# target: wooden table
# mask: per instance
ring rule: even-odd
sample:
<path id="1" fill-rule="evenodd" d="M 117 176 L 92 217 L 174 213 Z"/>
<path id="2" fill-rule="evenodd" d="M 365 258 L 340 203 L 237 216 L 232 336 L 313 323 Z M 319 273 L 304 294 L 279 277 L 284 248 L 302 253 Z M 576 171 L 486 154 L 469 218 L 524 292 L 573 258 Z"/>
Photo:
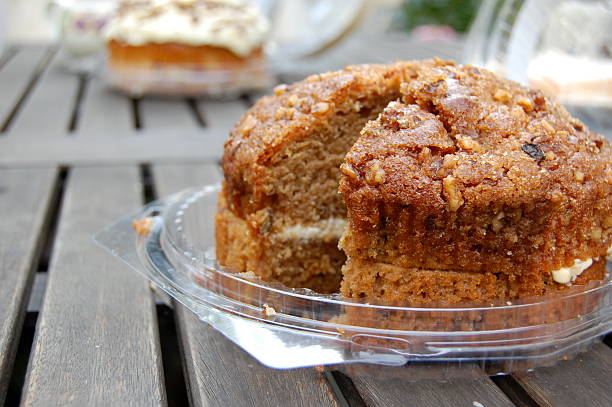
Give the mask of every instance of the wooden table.
<path id="1" fill-rule="evenodd" d="M 64 74 L 53 47 L 11 47 L 0 59 L 0 276 L 0 403 L 45 406 L 50 405 L 99 406 L 140 405 L 274 406 L 471 406 L 550 405 L 558 406 L 612 406 L 612 352 L 609 340 L 570 360 L 527 374 L 466 380 L 410 382 L 351 377 L 338 372 L 309 369 L 282 371 L 267 369 L 180 306 L 157 299 L 146 280 L 93 244 L 92 234 L 107 224 L 136 210 L 146 202 L 188 187 L 214 182 L 221 178 L 217 163 L 229 128 L 257 95 L 226 101 L 191 99 L 165 100 L 147 98 L 136 100 L 109 91 L 100 79 Z M 341 60 L 313 60 L 311 67 L 335 68 L 347 62 L 374 59 L 355 45 L 353 53 Z M 415 48 L 405 58 L 456 54 L 452 44 L 435 51 Z M 394 58 L 402 58 L 389 46 Z"/>

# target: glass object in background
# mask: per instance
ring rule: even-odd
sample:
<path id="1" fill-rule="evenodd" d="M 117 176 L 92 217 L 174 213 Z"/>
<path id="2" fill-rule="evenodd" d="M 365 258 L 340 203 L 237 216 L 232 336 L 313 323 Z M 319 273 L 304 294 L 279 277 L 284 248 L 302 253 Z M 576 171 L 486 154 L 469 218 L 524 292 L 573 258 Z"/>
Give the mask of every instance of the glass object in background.
<path id="1" fill-rule="evenodd" d="M 48 4 L 48 12 L 55 26 L 60 46 L 60 57 L 69 70 L 79 72 L 91 72 L 102 62 L 104 47 L 104 29 L 118 2 L 114 0 L 53 0 Z"/>
<path id="2" fill-rule="evenodd" d="M 272 23 L 270 34 L 269 53 L 280 58 L 298 58 L 318 52 L 334 43 L 354 27 L 364 9 L 366 0 L 294 0 L 290 1 L 272 0 L 257 0 L 257 2 L 268 15 Z"/>
<path id="3" fill-rule="evenodd" d="M 575 115 L 587 123 L 594 130 L 612 137 L 612 2 L 608 0 L 493 0 L 483 2 L 469 35 L 464 54 L 465 62 L 481 66 L 521 83 L 537 87 L 557 98 Z"/>

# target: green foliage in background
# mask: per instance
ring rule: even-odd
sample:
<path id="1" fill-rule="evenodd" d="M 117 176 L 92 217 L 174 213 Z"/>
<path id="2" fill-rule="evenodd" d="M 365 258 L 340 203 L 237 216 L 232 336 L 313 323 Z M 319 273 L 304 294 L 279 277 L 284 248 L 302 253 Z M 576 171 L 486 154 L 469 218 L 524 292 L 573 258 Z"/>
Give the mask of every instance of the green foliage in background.
<path id="1" fill-rule="evenodd" d="M 467 30 L 482 0 L 404 0 L 402 6 L 402 25 L 408 30 L 420 25 L 430 24 L 437 25 L 447 25 L 452 27 L 459 32 L 463 32 Z"/>

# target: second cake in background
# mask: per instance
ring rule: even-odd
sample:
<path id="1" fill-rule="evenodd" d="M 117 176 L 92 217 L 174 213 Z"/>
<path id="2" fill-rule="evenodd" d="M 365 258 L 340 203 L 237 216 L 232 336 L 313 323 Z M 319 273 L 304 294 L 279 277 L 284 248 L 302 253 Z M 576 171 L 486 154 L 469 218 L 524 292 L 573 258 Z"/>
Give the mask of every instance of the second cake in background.
<path id="1" fill-rule="evenodd" d="M 237 87 L 250 87 L 267 84 L 269 78 L 264 66 L 265 62 L 264 46 L 269 28 L 269 24 L 266 18 L 255 4 L 247 0 L 152 0 L 138 1 L 133 0 L 121 2 L 106 32 L 109 68 L 113 83 L 123 89 L 137 93 L 139 85 L 143 91 L 179 91 L 185 94 L 191 94 L 212 91 L 225 91 Z M 172 84 L 183 85 L 180 89 L 172 89 Z M 170 85 L 166 90 L 163 86 L 164 80 Z"/>

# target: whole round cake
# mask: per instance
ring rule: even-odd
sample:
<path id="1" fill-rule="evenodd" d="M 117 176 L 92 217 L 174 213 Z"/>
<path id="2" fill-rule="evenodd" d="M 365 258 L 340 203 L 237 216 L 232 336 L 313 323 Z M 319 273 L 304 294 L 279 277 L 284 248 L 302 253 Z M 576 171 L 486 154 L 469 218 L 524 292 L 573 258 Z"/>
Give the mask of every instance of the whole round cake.
<path id="1" fill-rule="evenodd" d="M 559 104 L 544 97 L 542 93 L 501 78 L 485 70 L 438 60 L 381 65 L 355 66 L 333 73 L 315 75 L 293 85 L 277 87 L 274 95 L 263 98 L 239 120 L 226 144 L 223 165 L 225 177 L 216 226 L 217 256 L 222 264 L 294 287 L 303 287 L 376 301 L 449 302 L 506 300 L 541 294 L 604 278 L 606 256 L 612 241 L 612 149 L 605 137 L 590 131 Z"/>
<path id="2" fill-rule="evenodd" d="M 263 48 L 268 33 L 269 23 L 259 8 L 250 0 L 123 0 L 118 7 L 106 30 L 109 69 L 113 83 L 128 90 L 142 87 L 146 90 L 160 88 L 164 81 L 177 85 L 186 84 L 179 89 L 184 93 L 196 93 L 207 90 L 214 90 L 215 86 L 249 88 L 261 83 L 267 84 L 269 78 L 264 66 L 265 56 Z"/>

